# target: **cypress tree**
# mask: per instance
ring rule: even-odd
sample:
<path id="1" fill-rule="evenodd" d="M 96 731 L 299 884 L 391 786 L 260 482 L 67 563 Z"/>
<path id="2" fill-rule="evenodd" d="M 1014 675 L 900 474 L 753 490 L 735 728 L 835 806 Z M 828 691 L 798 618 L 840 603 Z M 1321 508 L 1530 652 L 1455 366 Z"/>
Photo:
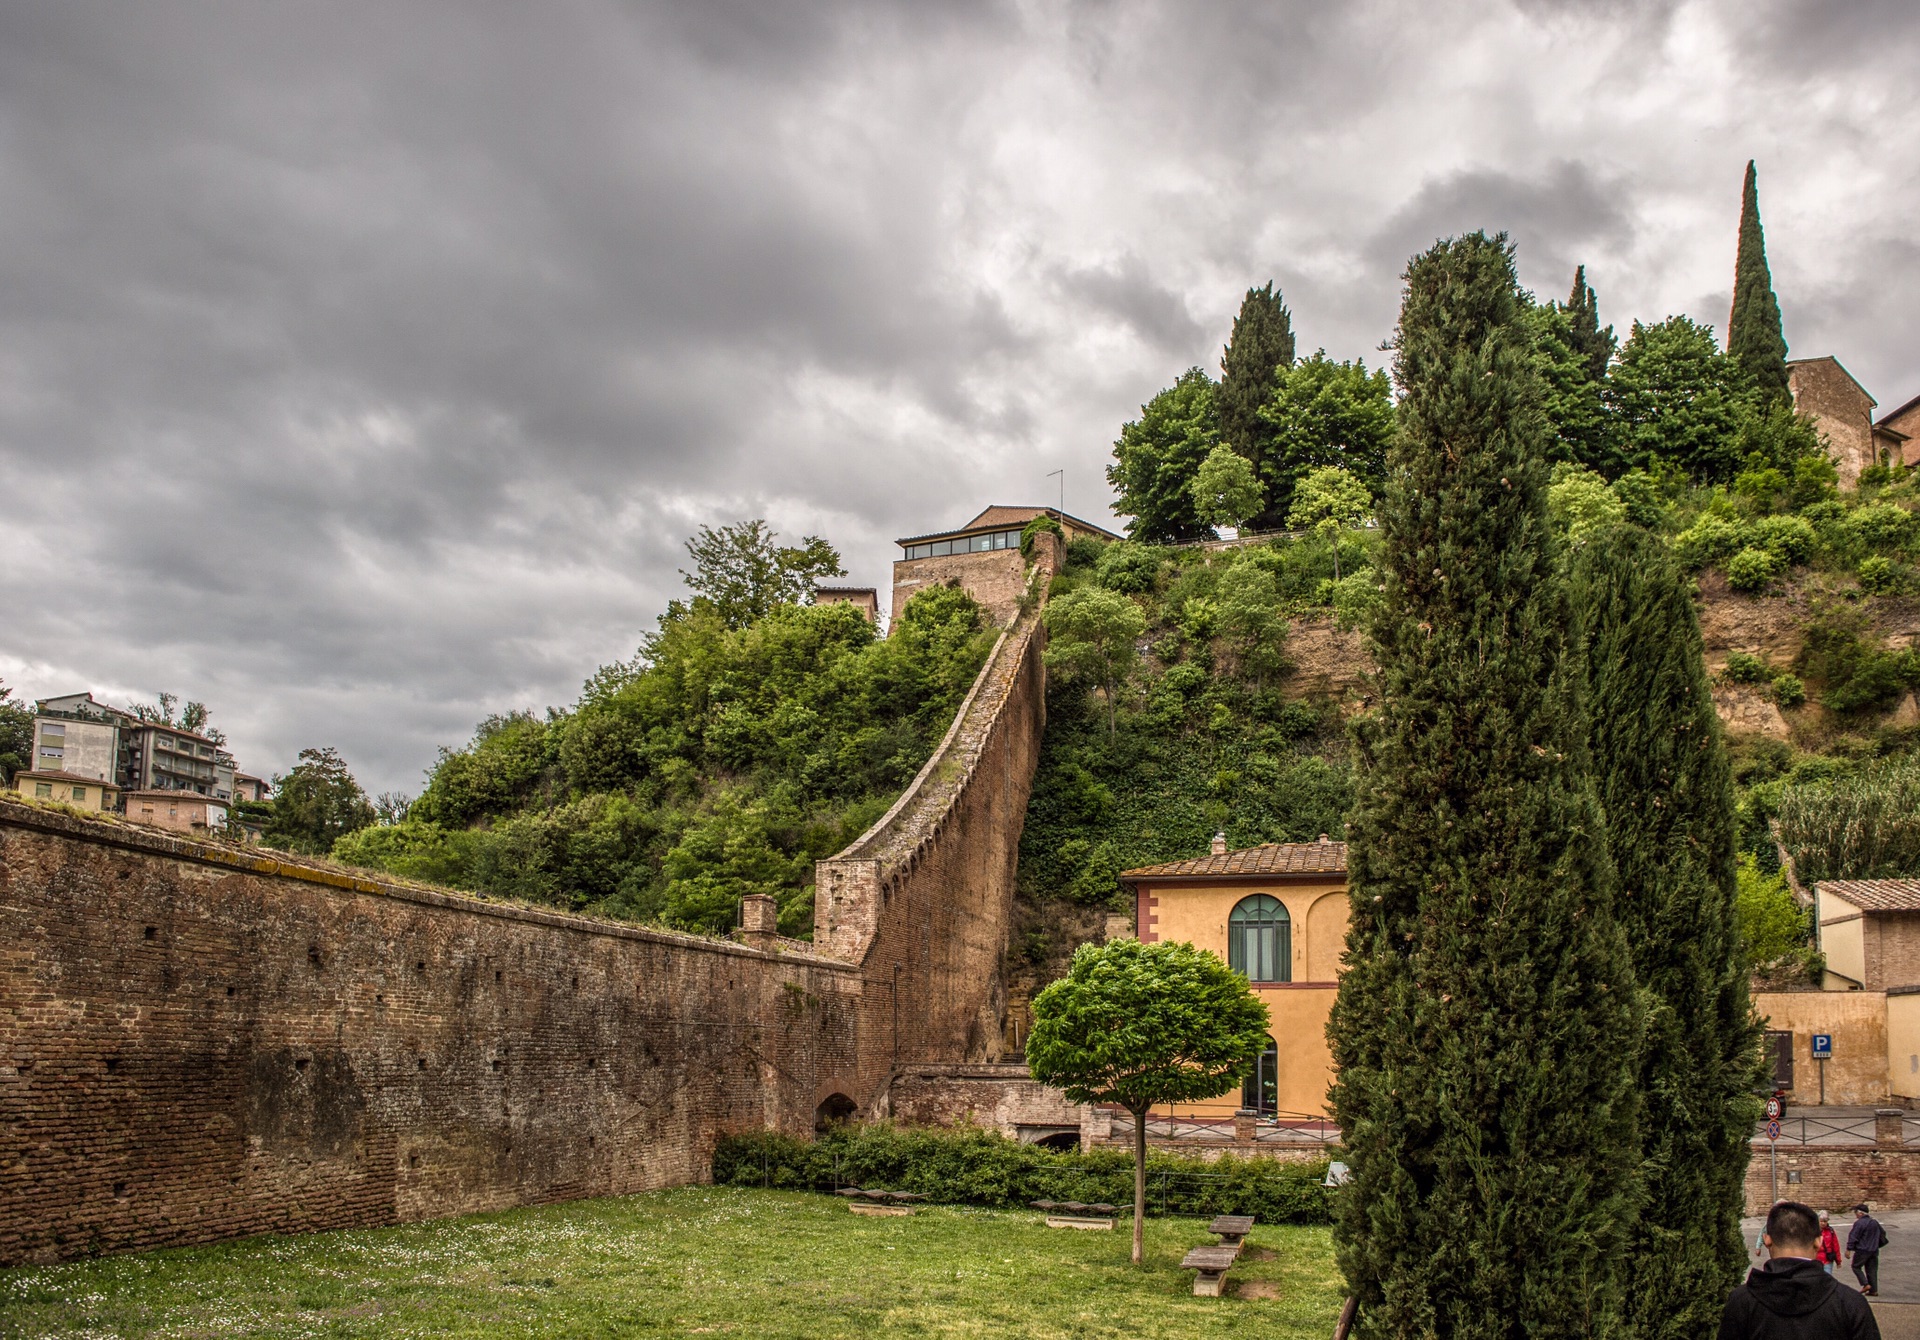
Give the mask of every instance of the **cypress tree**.
<path id="1" fill-rule="evenodd" d="M 1577 267 L 1569 300 L 1561 309 L 1567 314 L 1570 331 L 1570 345 L 1586 358 L 1588 378 L 1595 383 L 1604 381 L 1609 364 L 1617 347 L 1617 342 L 1611 325 L 1600 327 L 1596 293 L 1587 282 L 1582 265 Z"/>
<path id="2" fill-rule="evenodd" d="M 1594 769 L 1616 872 L 1615 915 L 1627 940 L 1646 1012 L 1645 1041 L 1639 1064 L 1645 1203 L 1626 1252 L 1628 1316 L 1641 1340 L 1688 1340 L 1713 1333 L 1725 1295 L 1739 1280 L 1747 1257 L 1739 1229 L 1760 1059 L 1735 918 L 1736 820 L 1729 769 L 1703 663 L 1702 639 L 1688 584 L 1664 542 L 1637 527 L 1620 526 L 1581 546 L 1572 563 L 1573 602 L 1584 633 Z"/>
<path id="3" fill-rule="evenodd" d="M 1771 281 L 1757 199 L 1757 172 L 1751 159 L 1746 170 L 1737 252 L 1734 297 L 1729 321 L 1727 350 L 1748 377 L 1764 399 L 1783 399 L 1788 395 L 1787 346 L 1782 332 L 1781 313 Z"/>
<path id="4" fill-rule="evenodd" d="M 1632 1071 L 1639 1018 L 1626 950 L 1611 913 L 1611 869 L 1586 755 L 1581 670 L 1546 505 L 1545 432 L 1530 340 L 1507 239 L 1476 234 L 1439 244 L 1409 266 L 1395 351 L 1396 379 L 1404 392 L 1383 506 L 1382 605 L 1369 637 L 1377 669 L 1378 705 L 1356 723 L 1357 802 L 1350 820 L 1350 918 L 1343 975 L 1328 1032 L 1339 1073 L 1331 1095 L 1354 1181 L 1335 1201 L 1337 1257 L 1359 1303 L 1364 1336 L 1531 1338 L 1612 1334 L 1620 1312 L 1618 1255 L 1635 1199 L 1638 1141 Z"/>
<path id="5" fill-rule="evenodd" d="M 1222 377 L 1215 392 L 1220 439 L 1252 463 L 1263 479 L 1269 474 L 1267 461 L 1276 429 L 1259 414 L 1278 386 L 1280 369 L 1293 365 L 1296 344 L 1287 307 L 1270 280 L 1264 287 L 1248 289 L 1221 358 Z M 1270 498 L 1268 510 L 1247 523 L 1251 528 L 1266 529 L 1281 525 L 1285 507 L 1275 514 L 1276 501 Z"/>

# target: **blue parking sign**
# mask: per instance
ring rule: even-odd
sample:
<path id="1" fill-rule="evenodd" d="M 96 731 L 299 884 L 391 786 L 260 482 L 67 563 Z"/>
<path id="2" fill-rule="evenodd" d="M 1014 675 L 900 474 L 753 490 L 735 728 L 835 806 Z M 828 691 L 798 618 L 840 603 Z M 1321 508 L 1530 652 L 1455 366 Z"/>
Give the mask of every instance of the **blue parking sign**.
<path id="1" fill-rule="evenodd" d="M 1810 1053 L 1813 1058 L 1822 1059 L 1832 1057 L 1832 1035 L 1823 1033 L 1816 1033 L 1811 1035 L 1811 1044 Z"/>

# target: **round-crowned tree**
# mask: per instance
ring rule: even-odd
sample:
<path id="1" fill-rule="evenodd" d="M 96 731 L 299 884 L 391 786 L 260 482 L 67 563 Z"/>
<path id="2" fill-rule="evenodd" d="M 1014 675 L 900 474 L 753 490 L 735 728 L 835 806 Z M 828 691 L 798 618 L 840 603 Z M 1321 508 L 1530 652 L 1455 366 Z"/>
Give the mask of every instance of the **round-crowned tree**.
<path id="1" fill-rule="evenodd" d="M 1033 1078 L 1063 1089 L 1071 1102 L 1117 1103 L 1134 1117 L 1135 1194 L 1131 1261 L 1142 1261 L 1142 1222 L 1145 1204 L 1146 1113 L 1155 1104 L 1220 1097 L 1249 1073 L 1268 1038 L 1268 1013 L 1243 978 L 1213 954 L 1179 942 L 1147 944 L 1124 939 L 1099 946 L 1084 945 L 1075 953 L 1068 975 L 1045 988 L 1033 1001 L 1033 1025 L 1025 1053 Z"/>

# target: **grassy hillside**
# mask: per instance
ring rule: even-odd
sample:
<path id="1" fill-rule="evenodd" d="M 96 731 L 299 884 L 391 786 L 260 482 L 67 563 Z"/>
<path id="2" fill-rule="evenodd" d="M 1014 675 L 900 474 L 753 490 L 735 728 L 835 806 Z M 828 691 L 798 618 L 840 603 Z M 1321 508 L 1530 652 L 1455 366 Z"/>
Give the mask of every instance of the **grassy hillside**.
<path id="1" fill-rule="evenodd" d="M 995 636 L 977 604 L 961 590 L 936 587 L 908 603 L 885 640 L 849 605 L 783 606 L 741 628 L 731 628 L 701 601 L 671 612 L 632 662 L 601 668 L 572 707 L 489 718 L 462 748 L 444 750 L 424 792 L 400 823 L 361 829 L 335 844 L 335 860 L 487 893 L 698 930 L 730 928 L 743 893 L 768 893 L 779 901 L 781 931 L 794 936 L 811 932 L 813 861 L 837 851 L 881 815 L 930 755 L 976 675 Z"/>
<path id="2" fill-rule="evenodd" d="M 1367 667 L 1358 638 L 1328 641 L 1327 626 L 1363 621 L 1372 587 L 1369 532 L 1347 532 L 1340 540 L 1341 581 L 1324 538 L 1290 536 L 1229 550 L 1076 542 L 1053 598 L 1090 586 L 1126 595 L 1147 620 L 1135 659 L 1110 695 L 1087 674 L 1050 677 L 1048 731 L 1022 845 L 1020 885 L 1031 924 L 1093 924 L 1059 906 L 1120 906 L 1119 869 L 1202 853 L 1212 832 L 1224 830 L 1231 845 L 1340 835 L 1351 788 L 1343 717 L 1360 707 Z M 1920 472 L 1870 470 L 1859 490 L 1842 494 L 1816 469 L 1790 479 L 1757 463 L 1730 486 L 1704 487 L 1636 471 L 1612 483 L 1577 466 L 1557 466 L 1551 505 L 1570 546 L 1596 526 L 1631 519 L 1665 536 L 1700 578 L 1712 671 L 1734 719 L 1728 733 L 1754 880 L 1780 896 L 1776 834 L 1810 873 L 1920 874 L 1920 841 L 1900 836 L 1920 821 L 1900 817 L 1911 776 L 1897 765 L 1920 745 L 1920 713 L 1910 696 L 1920 683 L 1920 572 Z M 1291 624 L 1291 635 L 1249 643 L 1248 593 L 1267 602 L 1270 626 Z"/>

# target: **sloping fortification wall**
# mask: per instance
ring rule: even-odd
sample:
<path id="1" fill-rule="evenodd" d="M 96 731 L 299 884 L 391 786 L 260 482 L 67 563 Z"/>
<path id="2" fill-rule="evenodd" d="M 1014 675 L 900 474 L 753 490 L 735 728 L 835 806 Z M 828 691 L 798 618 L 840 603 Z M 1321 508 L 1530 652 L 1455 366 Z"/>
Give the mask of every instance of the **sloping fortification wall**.
<path id="1" fill-rule="evenodd" d="M 1024 609 L 1002 635 L 946 738 L 895 807 L 846 850 L 816 866 L 816 943 L 829 957 L 861 964 L 868 983 L 869 1019 L 885 1035 L 892 1063 L 990 1061 L 1000 1057 L 1004 986 L 1001 973 L 1011 920 L 1019 843 L 1045 721 L 1044 629 L 1038 618 L 1046 584 L 1058 565 L 1051 536 L 1043 536 Z M 887 1097 L 883 1088 L 857 1097 L 868 1112 L 882 1111 Z"/>
<path id="2" fill-rule="evenodd" d="M 406 1221 L 490 1208 L 638 1190 L 704 1179 L 720 1132 L 771 1126 L 804 1135 L 825 1096 L 883 1087 L 890 1062 L 859 1017 L 863 983 L 853 966 L 398 886 L 14 803 L 0 803 L 0 1265 L 241 1235 Z"/>

